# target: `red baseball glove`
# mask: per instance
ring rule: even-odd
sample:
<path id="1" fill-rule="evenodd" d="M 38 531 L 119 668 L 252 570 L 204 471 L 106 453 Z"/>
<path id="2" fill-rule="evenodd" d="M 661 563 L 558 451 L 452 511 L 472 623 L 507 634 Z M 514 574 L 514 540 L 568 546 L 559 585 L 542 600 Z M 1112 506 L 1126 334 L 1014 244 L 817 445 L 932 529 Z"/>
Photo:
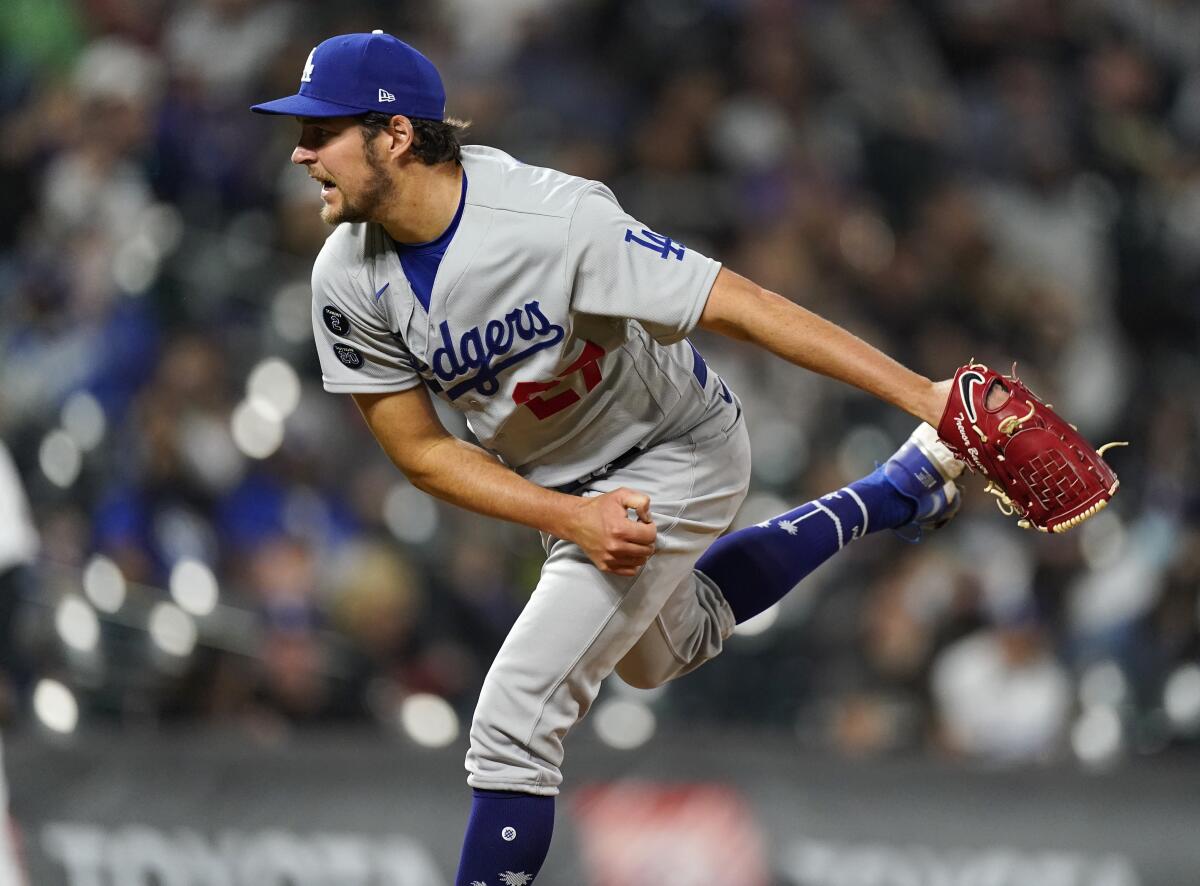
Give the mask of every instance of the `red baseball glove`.
<path id="1" fill-rule="evenodd" d="M 1078 525 L 1104 508 L 1118 489 L 1119 479 L 1101 456 L 1109 448 L 1127 443 L 1110 443 L 1097 450 L 1016 377 L 1014 364 L 1012 376 L 1004 376 L 974 361 L 956 371 L 950 397 L 937 429 L 941 439 L 970 469 L 984 474 L 990 480 L 985 491 L 997 496 L 1000 509 L 1007 515 L 1020 515 L 1019 526 L 1060 534 Z M 992 397 L 993 406 L 988 407 L 989 393 L 998 386 L 1002 394 Z"/>

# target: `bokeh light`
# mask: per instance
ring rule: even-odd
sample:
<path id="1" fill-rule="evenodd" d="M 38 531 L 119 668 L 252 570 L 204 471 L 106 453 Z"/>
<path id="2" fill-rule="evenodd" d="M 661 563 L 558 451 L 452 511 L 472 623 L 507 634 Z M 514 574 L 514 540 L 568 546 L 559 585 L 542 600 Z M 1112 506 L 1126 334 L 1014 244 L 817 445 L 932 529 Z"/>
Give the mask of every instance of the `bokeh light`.
<path id="1" fill-rule="evenodd" d="M 32 698 L 34 712 L 40 722 L 47 728 L 56 733 L 63 734 L 70 734 L 76 729 L 79 718 L 79 706 L 73 693 L 59 681 L 47 678 L 39 681 L 34 690 Z"/>
<path id="2" fill-rule="evenodd" d="M 652 710 L 645 704 L 639 701 L 628 699 L 611 699 L 600 702 L 592 713 L 594 730 L 601 741 L 614 748 L 622 750 L 631 750 L 641 746 L 652 738 L 657 728 L 657 720 Z"/>
<path id="3" fill-rule="evenodd" d="M 104 437 L 107 427 L 107 419 L 99 401 L 88 391 L 77 391 L 65 400 L 61 413 L 61 421 L 64 429 L 82 451 L 90 451 L 100 444 Z"/>
<path id="4" fill-rule="evenodd" d="M 1097 706 L 1086 709 L 1077 720 L 1071 732 L 1071 745 L 1078 759 L 1087 767 L 1100 769 L 1109 767 L 1117 761 L 1123 749 L 1123 727 L 1118 713 L 1111 707 Z"/>
<path id="5" fill-rule="evenodd" d="M 293 367 L 283 359 L 275 357 L 262 360 L 251 372 L 247 381 L 247 397 L 250 401 L 261 400 L 271 405 L 281 419 L 285 419 L 293 413 L 299 403 L 301 394 L 301 385 L 299 377 Z"/>
<path id="6" fill-rule="evenodd" d="M 284 435 L 284 427 L 281 415 L 275 407 L 267 401 L 257 398 L 242 400 L 234 410 L 231 419 L 231 430 L 235 443 L 240 451 L 251 458 L 264 459 L 275 453 L 282 443 Z"/>
<path id="7" fill-rule="evenodd" d="M 1178 733 L 1192 735 L 1200 732 L 1200 665 L 1192 663 L 1184 665 L 1174 671 L 1168 679 L 1164 689 L 1164 708 L 1171 724 Z"/>
<path id="8" fill-rule="evenodd" d="M 82 465 L 82 457 L 79 447 L 69 434 L 61 430 L 55 430 L 46 435 L 39 449 L 39 465 L 45 477 L 53 484 L 61 488 L 70 487 L 78 478 Z"/>
<path id="9" fill-rule="evenodd" d="M 458 738 L 459 732 L 458 718 L 453 709 L 445 699 L 429 693 L 415 693 L 405 698 L 400 705 L 399 719 L 404 730 L 414 742 L 422 746 L 434 748 L 448 746 Z"/>
<path id="10" fill-rule="evenodd" d="M 150 636 L 156 647 L 169 655 L 179 658 L 183 658 L 191 654 L 197 641 L 197 628 L 191 616 L 176 605 L 170 603 L 160 602 L 152 608 L 148 622 L 148 628 Z"/>
<path id="11" fill-rule="evenodd" d="M 211 613 L 216 606 L 219 596 L 218 582 L 212 570 L 204 563 L 191 558 L 183 558 L 175 564 L 170 574 L 169 587 L 172 596 L 181 609 L 194 616 L 202 617 Z"/>
<path id="12" fill-rule="evenodd" d="M 100 611 L 111 614 L 120 610 L 126 598 L 126 581 L 119 567 L 110 559 L 103 555 L 95 555 L 89 561 L 83 573 L 83 588 L 88 600 Z"/>
<path id="13" fill-rule="evenodd" d="M 63 597 L 55 608 L 55 628 L 61 640 L 68 646 L 77 651 L 87 653 L 93 652 L 97 647 L 100 631 L 99 621 L 94 611 L 84 599 L 72 594 Z"/>

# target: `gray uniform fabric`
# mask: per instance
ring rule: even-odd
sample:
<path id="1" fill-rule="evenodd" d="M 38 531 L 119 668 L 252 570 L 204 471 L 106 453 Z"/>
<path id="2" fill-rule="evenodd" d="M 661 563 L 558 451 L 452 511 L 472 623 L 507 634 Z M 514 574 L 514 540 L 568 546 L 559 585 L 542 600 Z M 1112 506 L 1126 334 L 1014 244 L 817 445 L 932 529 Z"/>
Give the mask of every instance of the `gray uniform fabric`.
<path id="1" fill-rule="evenodd" d="M 599 572 L 576 544 L 547 537 L 548 556 L 536 588 L 489 670 L 476 708 L 467 758 L 468 784 L 480 788 L 557 795 L 562 779 L 563 739 L 572 726 L 587 713 L 603 679 L 618 667 L 629 681 L 643 686 L 661 685 L 719 654 L 735 623 L 723 596 L 693 569 L 696 560 L 732 521 L 748 489 L 751 452 L 743 418 L 735 404 L 725 404 L 693 431 L 652 447 L 628 465 L 591 483 L 584 495 L 602 494 L 623 486 L 648 492 L 657 533 L 656 552 L 635 578 Z"/>
<path id="2" fill-rule="evenodd" d="M 471 786 L 549 794 L 558 792 L 564 734 L 587 712 L 603 679 L 615 669 L 634 685 L 659 685 L 719 653 L 735 622 L 720 592 L 693 571 L 694 562 L 731 522 L 748 489 L 750 454 L 740 405 L 684 338 L 698 321 L 720 265 L 632 220 L 602 184 L 523 164 L 492 148 L 466 147 L 463 160 L 468 185 L 460 224 L 440 264 L 427 308 L 413 293 L 391 240 L 378 224 L 341 225 L 331 234 L 313 269 L 313 324 L 326 390 L 338 392 L 400 392 L 422 384 L 464 414 L 479 442 L 530 481 L 553 489 L 588 478 L 576 493 L 594 496 L 624 486 L 648 493 L 658 533 L 657 552 L 634 579 L 601 573 L 574 543 L 546 538 L 548 556 L 537 587 L 488 673 L 476 711 L 467 761 Z"/>
<path id="3" fill-rule="evenodd" d="M 493 148 L 466 147 L 463 162 L 468 181 L 463 217 L 438 271 L 428 312 L 412 293 L 391 240 L 378 224 L 341 225 L 331 234 L 313 269 L 313 324 L 326 390 L 341 392 L 402 391 L 424 382 L 441 398 L 463 413 L 479 442 L 532 482 L 553 488 L 597 469 L 631 449 L 683 433 L 698 423 L 721 393 L 714 377 L 702 387 L 694 370 L 697 357 L 683 337 L 695 326 L 720 264 L 652 233 L 624 213 L 605 186 L 547 169 L 523 165 Z"/>

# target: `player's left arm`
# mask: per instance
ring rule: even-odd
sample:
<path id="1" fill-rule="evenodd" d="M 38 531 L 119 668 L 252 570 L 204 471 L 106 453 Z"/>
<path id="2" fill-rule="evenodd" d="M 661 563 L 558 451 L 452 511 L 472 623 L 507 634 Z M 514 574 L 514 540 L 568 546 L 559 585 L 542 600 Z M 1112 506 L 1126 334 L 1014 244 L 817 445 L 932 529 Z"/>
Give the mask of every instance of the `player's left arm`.
<path id="1" fill-rule="evenodd" d="M 852 385 L 898 407 L 936 427 L 946 405 L 950 381 L 936 382 L 910 370 L 876 348 L 839 326 L 723 267 L 711 289 L 699 321 L 699 327 L 736 339 L 751 342 L 797 365 Z"/>

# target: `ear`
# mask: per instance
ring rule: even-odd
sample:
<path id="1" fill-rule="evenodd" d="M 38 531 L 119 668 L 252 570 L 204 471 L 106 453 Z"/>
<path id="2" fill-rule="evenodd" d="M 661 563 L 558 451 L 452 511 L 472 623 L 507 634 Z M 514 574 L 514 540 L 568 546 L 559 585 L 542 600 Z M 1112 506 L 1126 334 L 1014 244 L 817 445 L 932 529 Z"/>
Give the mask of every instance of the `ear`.
<path id="1" fill-rule="evenodd" d="M 389 127 L 383 134 L 387 139 L 385 143 L 388 154 L 392 159 L 397 159 L 407 154 L 414 141 L 414 130 L 410 119 L 403 115 L 395 115 L 390 120 Z"/>

